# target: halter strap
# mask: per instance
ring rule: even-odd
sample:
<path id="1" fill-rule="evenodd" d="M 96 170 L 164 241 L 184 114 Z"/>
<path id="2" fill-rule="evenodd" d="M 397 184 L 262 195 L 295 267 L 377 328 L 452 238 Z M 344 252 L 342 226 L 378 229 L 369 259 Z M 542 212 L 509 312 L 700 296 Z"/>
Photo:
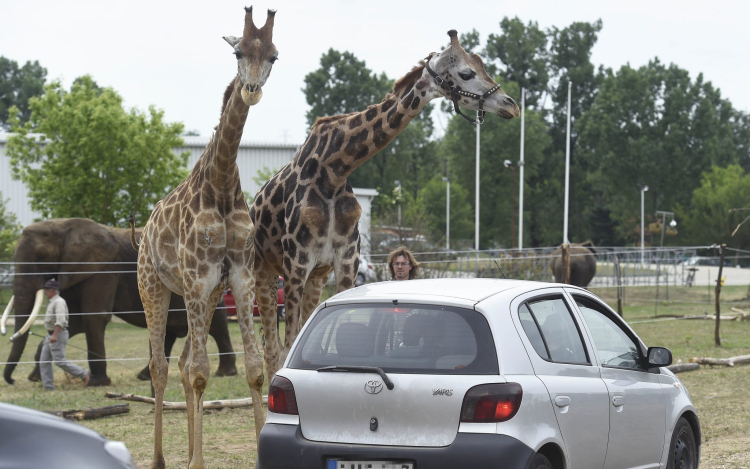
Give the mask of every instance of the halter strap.
<path id="1" fill-rule="evenodd" d="M 484 122 L 484 117 L 485 113 L 483 107 L 486 98 L 497 91 L 502 87 L 498 84 L 493 87 L 482 95 L 479 95 L 468 91 L 462 90 L 460 86 L 456 85 L 451 81 L 447 82 L 430 67 L 428 59 L 426 65 L 426 69 L 440 87 L 450 92 L 450 98 L 453 103 L 455 112 L 470 122 L 475 124 L 480 125 Z M 459 107 L 458 102 L 461 96 L 478 100 L 479 104 L 477 119 L 471 118 L 462 113 Z"/>

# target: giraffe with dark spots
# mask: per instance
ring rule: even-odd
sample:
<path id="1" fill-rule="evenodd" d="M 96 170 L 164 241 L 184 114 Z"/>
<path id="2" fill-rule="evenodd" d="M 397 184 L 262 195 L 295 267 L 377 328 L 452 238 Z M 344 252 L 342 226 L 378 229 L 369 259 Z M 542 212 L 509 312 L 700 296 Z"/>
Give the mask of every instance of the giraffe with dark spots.
<path id="1" fill-rule="evenodd" d="M 152 351 L 150 369 L 155 395 L 154 455 L 151 468 L 163 468 L 163 397 L 167 382 L 168 366 L 164 351 L 165 329 L 169 299 L 172 292 L 182 295 L 185 299 L 189 328 L 185 346 L 179 360 L 181 378 L 186 397 L 188 420 L 189 468 L 204 468 L 202 449 L 203 399 L 209 376 L 209 360 L 206 351 L 207 325 L 211 323 L 215 307 L 225 288 L 231 286 L 235 298 L 244 347 L 246 376 L 251 392 L 257 439 L 264 422 L 261 391 L 264 380 L 263 365 L 255 337 L 252 316 L 255 287 L 254 263 L 255 257 L 254 225 L 241 189 L 237 161 L 237 152 L 250 106 L 257 104 L 278 52 L 272 41 L 275 12 L 269 9 L 264 27 L 258 29 L 252 21 L 252 8 L 245 8 L 243 37 L 223 37 L 233 48 L 239 71 L 225 92 L 219 125 L 202 155 L 188 177 L 156 205 L 143 231 L 138 251 L 138 284 L 146 315 Z M 264 201 L 278 201 L 282 198 L 269 192 Z M 272 220 L 263 219 L 264 225 L 270 225 Z M 263 225 L 259 231 L 268 235 Z"/>
<path id="2" fill-rule="evenodd" d="M 361 208 L 354 195 L 348 179 L 353 171 L 392 141 L 431 100 L 449 95 L 426 70 L 427 63 L 447 82 L 459 85 L 464 90 L 481 95 L 497 85 L 487 73 L 479 56 L 465 52 L 460 45 L 455 31 L 450 31 L 451 44 L 444 52 L 431 54 L 416 67 L 395 83 L 394 88 L 382 101 L 361 112 L 319 118 L 312 127 L 306 141 L 292 160 L 266 184 L 284 185 L 284 196 L 281 204 L 270 203 L 267 198 L 256 197 L 251 213 L 256 226 L 270 218 L 265 214 L 270 212 L 273 223 L 268 229 L 276 229 L 278 234 L 269 236 L 257 229 L 255 237 L 256 251 L 255 266 L 259 289 L 257 295 L 261 317 L 273 318 L 276 312 L 275 297 L 259 288 L 270 284 L 280 275 L 285 279 L 286 332 L 282 350 L 278 350 L 278 340 L 267 340 L 265 346 L 269 378 L 273 376 L 285 359 L 301 327 L 319 302 L 320 294 L 331 271 L 335 273 L 337 292 L 353 287 L 359 264 L 359 239 L 358 224 Z M 501 89 L 484 101 L 484 112 L 497 114 L 504 118 L 518 117 L 520 108 Z M 461 97 L 460 105 L 477 110 L 478 102 Z M 268 328 L 264 319 L 264 328 L 272 334 L 276 333 L 275 322 Z M 471 75 L 470 81 L 460 78 Z"/>

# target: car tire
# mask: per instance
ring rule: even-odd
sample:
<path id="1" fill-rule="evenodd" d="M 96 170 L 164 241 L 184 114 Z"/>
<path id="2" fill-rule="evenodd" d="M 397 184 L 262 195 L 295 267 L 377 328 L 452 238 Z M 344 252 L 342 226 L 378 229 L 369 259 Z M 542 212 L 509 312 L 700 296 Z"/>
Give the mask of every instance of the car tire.
<path id="1" fill-rule="evenodd" d="M 529 461 L 526 466 L 526 469 L 554 469 L 552 465 L 548 459 L 543 454 L 536 453 Z"/>
<path id="2" fill-rule="evenodd" d="M 698 456 L 697 445 L 692 428 L 686 419 L 682 416 L 678 421 L 671 439 L 671 444 L 669 454 L 667 469 L 696 469 L 698 466 Z"/>
<path id="3" fill-rule="evenodd" d="M 364 274 L 360 273 L 358 273 L 356 278 L 355 281 L 355 287 L 358 287 L 364 284 L 366 280 Z"/>

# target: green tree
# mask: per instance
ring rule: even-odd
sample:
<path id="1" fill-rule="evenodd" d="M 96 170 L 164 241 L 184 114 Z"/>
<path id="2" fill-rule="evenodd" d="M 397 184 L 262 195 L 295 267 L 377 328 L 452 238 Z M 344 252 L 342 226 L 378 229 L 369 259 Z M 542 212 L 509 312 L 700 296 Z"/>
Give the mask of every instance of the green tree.
<path id="1" fill-rule="evenodd" d="M 18 109 L 18 119 L 22 122 L 28 121 L 31 113 L 28 102 L 31 97 L 38 96 L 43 93 L 47 70 L 36 61 L 27 63 L 21 67 L 14 61 L 0 56 L 0 127 L 9 129 L 9 109 L 14 106 Z"/>
<path id="2" fill-rule="evenodd" d="M 13 259 L 15 244 L 21 232 L 21 225 L 18 223 L 15 215 L 7 210 L 6 201 L 2 198 L 2 194 L 0 192 L 0 261 L 9 261 Z"/>
<path id="3" fill-rule="evenodd" d="M 107 225 L 125 225 L 127 216 L 132 213 L 141 224 L 146 221 L 154 204 L 185 178 L 188 152 L 176 156 L 171 149 L 182 145 L 183 124 L 163 122 L 163 112 L 151 106 L 148 113 L 123 108 L 121 97 L 111 88 L 97 89 L 92 79 L 88 76 L 80 78 L 68 93 L 57 81 L 46 86 L 44 95 L 30 100 L 31 117 L 24 125 L 12 111 L 10 121 L 14 135 L 9 138 L 6 153 L 10 156 L 13 178 L 22 180 L 28 189 L 32 209 L 47 217 L 86 217 Z"/>
<path id="4" fill-rule="evenodd" d="M 608 72 L 592 105 L 579 121 L 578 158 L 584 160 L 589 182 L 604 198 L 613 219 L 620 223 L 619 231 L 622 237 L 630 236 L 626 220 L 640 215 L 640 187 L 647 185 L 646 213 L 652 213 L 656 210 L 672 210 L 675 206 L 690 207 L 693 189 L 700 185 L 702 173 L 714 166 L 725 166 L 737 162 L 737 154 L 735 125 L 736 111 L 702 75 L 691 81 L 688 72 L 674 65 L 666 66 L 654 59 L 648 65 L 635 69 L 626 65 L 616 73 Z"/>
<path id="5" fill-rule="evenodd" d="M 429 240 L 437 245 L 444 246 L 446 230 L 446 184 L 441 177 L 433 177 L 420 192 L 418 201 L 424 208 Z M 450 191 L 450 235 L 453 245 L 459 240 L 467 240 L 472 239 L 474 232 L 474 224 L 473 211 L 469 199 L 469 192 L 457 182 L 451 182 Z"/>
<path id="6" fill-rule="evenodd" d="M 499 73 L 506 81 L 513 81 L 526 88 L 527 92 L 526 102 L 528 106 L 536 106 L 547 89 L 549 78 L 549 53 L 547 47 L 548 38 L 546 33 L 538 27 L 537 22 L 529 22 L 527 26 L 517 17 L 510 19 L 506 17 L 500 22 L 501 34 L 490 34 L 487 41 L 484 56 L 491 61 L 498 60 L 504 65 Z"/>
<path id="7" fill-rule="evenodd" d="M 747 208 L 750 204 L 750 176 L 738 165 L 730 165 L 725 168 L 715 166 L 702 174 L 701 184 L 692 193 L 691 206 L 689 210 L 678 205 L 675 213 L 680 221 L 678 228 L 685 232 L 680 241 L 696 244 L 705 245 L 725 243 L 729 246 L 737 248 L 747 248 L 750 243 L 750 223 L 744 224 L 733 237 L 732 232 L 750 213 L 746 211 L 728 212 L 733 208 Z"/>

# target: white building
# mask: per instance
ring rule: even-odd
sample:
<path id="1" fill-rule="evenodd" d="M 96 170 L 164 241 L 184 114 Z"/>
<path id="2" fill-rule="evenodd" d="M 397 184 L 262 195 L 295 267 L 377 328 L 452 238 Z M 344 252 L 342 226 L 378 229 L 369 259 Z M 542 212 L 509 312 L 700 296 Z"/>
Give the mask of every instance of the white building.
<path id="1" fill-rule="evenodd" d="M 275 172 L 288 163 L 296 153 L 300 145 L 294 144 L 242 142 L 239 147 L 237 160 L 242 188 L 247 193 L 253 195 L 260 189 L 260 185 L 254 182 L 253 178 L 258 176 L 258 172 L 266 168 Z M 7 200 L 6 209 L 15 214 L 21 224 L 25 226 L 39 219 L 41 215 L 31 210 L 26 188 L 21 181 L 16 181 L 11 178 L 10 159 L 5 153 L 8 135 L 0 133 L 0 191 L 2 198 Z M 366 189 L 354 188 L 354 192 L 362 208 L 362 214 L 359 225 L 362 240 L 361 251 L 363 255 L 369 255 L 371 201 L 379 193 L 373 189 Z M 183 137 L 185 146 L 173 149 L 176 153 L 189 152 L 188 167 L 192 168 L 202 154 L 210 139 L 202 137 Z"/>

